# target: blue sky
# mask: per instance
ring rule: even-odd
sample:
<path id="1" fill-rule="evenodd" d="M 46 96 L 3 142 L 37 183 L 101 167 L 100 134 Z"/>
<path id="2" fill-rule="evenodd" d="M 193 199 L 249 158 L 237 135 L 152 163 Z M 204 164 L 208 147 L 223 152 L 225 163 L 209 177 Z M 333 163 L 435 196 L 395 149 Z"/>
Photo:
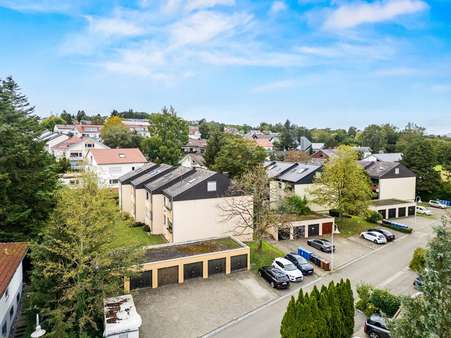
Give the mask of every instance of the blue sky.
<path id="1" fill-rule="evenodd" d="M 226 122 L 256 124 L 262 121 L 277 122 L 287 119 L 309 127 L 362 127 L 370 123 L 392 123 L 402 127 L 411 120 L 425 126 L 430 132 L 451 133 L 451 0 L 380 0 L 376 1 L 314 0 L 162 0 L 121 1 L 117 0 L 0 0 L 0 78 L 12 74 L 42 116 L 67 110 L 71 112 L 83 109 L 91 113 L 108 113 L 115 109 L 122 110 L 157 111 L 164 105 L 174 105 L 181 116 L 190 119 L 207 118 Z"/>

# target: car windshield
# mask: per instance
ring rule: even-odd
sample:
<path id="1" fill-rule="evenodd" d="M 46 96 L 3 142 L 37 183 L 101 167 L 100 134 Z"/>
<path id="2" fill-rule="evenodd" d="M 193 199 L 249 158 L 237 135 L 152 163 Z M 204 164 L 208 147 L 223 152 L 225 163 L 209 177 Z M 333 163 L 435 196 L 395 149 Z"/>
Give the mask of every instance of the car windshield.
<path id="1" fill-rule="evenodd" d="M 286 264 L 284 269 L 287 271 L 293 271 L 297 269 L 293 264 Z"/>
<path id="2" fill-rule="evenodd" d="M 306 264 L 308 263 L 306 259 L 302 257 L 297 257 L 297 262 L 300 264 Z"/>

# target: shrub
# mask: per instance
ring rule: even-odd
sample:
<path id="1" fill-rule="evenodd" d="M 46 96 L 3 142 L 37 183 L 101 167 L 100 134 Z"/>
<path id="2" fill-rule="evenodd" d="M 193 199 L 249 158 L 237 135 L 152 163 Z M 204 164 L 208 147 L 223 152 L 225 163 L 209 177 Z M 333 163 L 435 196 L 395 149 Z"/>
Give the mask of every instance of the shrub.
<path id="1" fill-rule="evenodd" d="M 364 313 L 367 308 L 369 303 L 372 290 L 371 286 L 367 284 L 360 284 L 357 288 L 357 294 L 359 299 L 356 304 L 356 308 L 362 311 Z"/>
<path id="2" fill-rule="evenodd" d="M 378 289 L 374 289 L 371 295 L 370 299 L 370 303 L 372 304 L 379 310 L 388 316 L 393 317 L 399 308 L 401 303 L 400 297 L 392 294 L 386 290 Z"/>
<path id="3" fill-rule="evenodd" d="M 400 226 L 390 223 L 383 222 L 382 225 L 383 226 L 400 232 L 407 233 L 412 233 L 413 229 L 409 227 L 405 226 Z"/>
<path id="4" fill-rule="evenodd" d="M 133 227 L 144 227 L 145 229 L 146 225 L 147 224 L 140 222 L 134 222 L 130 225 Z"/>
<path id="5" fill-rule="evenodd" d="M 382 216 L 379 212 L 375 211 L 371 211 L 367 217 L 366 220 L 371 223 L 377 223 L 382 220 Z"/>
<path id="6" fill-rule="evenodd" d="M 151 229 L 150 229 L 149 225 L 145 224 L 143 227 L 143 230 L 146 232 L 150 232 Z"/>
<path id="7" fill-rule="evenodd" d="M 297 195 L 287 196 L 283 201 L 282 204 L 279 209 L 280 212 L 284 213 L 300 215 L 306 215 L 310 213 L 311 211 L 309 207 L 307 206 L 308 202 L 306 198 L 305 197 L 303 198 Z"/>
<path id="8" fill-rule="evenodd" d="M 417 272 L 417 273 L 421 273 L 424 269 L 425 265 L 425 261 L 426 249 L 422 248 L 416 248 L 413 255 L 412 259 L 409 265 L 410 269 Z"/>

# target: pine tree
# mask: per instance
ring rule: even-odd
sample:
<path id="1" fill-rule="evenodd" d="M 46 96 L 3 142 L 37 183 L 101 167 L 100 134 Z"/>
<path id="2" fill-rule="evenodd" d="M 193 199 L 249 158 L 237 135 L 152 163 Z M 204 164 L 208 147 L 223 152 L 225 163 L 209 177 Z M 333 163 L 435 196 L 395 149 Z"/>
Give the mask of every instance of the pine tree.
<path id="1" fill-rule="evenodd" d="M 320 297 L 320 293 L 316 285 L 315 285 L 313 289 L 311 294 L 315 296 L 317 302 L 319 302 Z"/>
<path id="2" fill-rule="evenodd" d="M 314 297 L 310 297 L 310 309 L 312 316 L 312 321 L 313 337 L 320 338 L 324 338 L 328 334 L 326 326 L 327 324 L 326 319 L 322 314 L 319 309 L 318 302 L 319 301 L 316 296 L 316 293 Z M 318 291 L 318 297 L 320 298 L 321 297 Z M 311 293 L 314 294 L 314 292 Z"/>
<path id="3" fill-rule="evenodd" d="M 323 333 L 323 337 L 326 338 L 333 338 L 334 336 L 332 333 L 330 324 L 332 319 L 331 318 L 332 314 L 331 312 L 331 308 L 329 303 L 327 290 L 326 288 L 322 288 L 321 290 L 321 294 L 319 304 L 318 304 L 320 316 L 325 319 L 326 325 Z"/>
<path id="4" fill-rule="evenodd" d="M 290 338 L 295 337 L 294 333 L 296 329 L 296 302 L 293 296 L 291 298 L 286 311 L 284 315 L 281 323 L 280 334 L 282 338 Z"/>
<path id="5" fill-rule="evenodd" d="M 354 299 L 351 284 L 349 279 L 341 284 L 343 299 L 343 305 L 344 323 L 345 327 L 346 337 L 351 337 L 354 331 L 354 320 L 355 312 Z"/>
<path id="6" fill-rule="evenodd" d="M 342 312 L 340 306 L 340 302 L 339 302 L 337 289 L 333 282 L 330 282 L 328 289 L 328 296 L 329 302 L 331 309 L 331 319 L 329 324 L 331 329 L 332 336 L 338 338 L 345 337 L 344 330 L 344 326 Z"/>

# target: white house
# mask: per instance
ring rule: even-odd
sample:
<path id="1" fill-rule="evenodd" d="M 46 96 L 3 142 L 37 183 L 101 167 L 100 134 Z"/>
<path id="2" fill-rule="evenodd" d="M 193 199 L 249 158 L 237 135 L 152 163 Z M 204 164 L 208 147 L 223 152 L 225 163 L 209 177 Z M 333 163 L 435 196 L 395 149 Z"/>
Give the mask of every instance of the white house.
<path id="1" fill-rule="evenodd" d="M 0 243 L 0 337 L 9 337 L 13 335 L 15 319 L 20 311 L 20 306 L 22 297 L 23 275 L 23 269 L 22 262 L 26 254 L 28 247 L 27 243 Z"/>
<path id="2" fill-rule="evenodd" d="M 68 135 L 71 136 L 75 135 L 76 133 L 75 125 L 62 124 L 58 124 L 56 125 L 55 126 L 53 131 L 55 132 L 55 133 Z"/>
<path id="3" fill-rule="evenodd" d="M 125 149 L 118 148 L 120 149 L 90 149 L 86 156 L 86 168 L 93 171 L 98 177 L 100 185 L 112 188 L 118 188 L 119 177 L 131 171 L 133 171 L 143 166 L 147 161 L 141 151 L 137 148 L 131 148 Z"/>
<path id="4" fill-rule="evenodd" d="M 88 137 L 97 140 L 101 139 L 100 138 L 100 134 L 103 127 L 102 125 L 92 125 L 78 124 L 76 125 L 75 126 L 75 135 L 77 136 L 81 136 Z"/>
<path id="5" fill-rule="evenodd" d="M 134 132 L 139 135 L 145 137 L 149 137 L 150 135 L 149 129 L 148 129 L 150 125 L 149 121 L 148 121 L 144 119 L 123 119 L 122 122 L 130 131 Z"/>
<path id="6" fill-rule="evenodd" d="M 201 134 L 198 126 L 190 126 L 189 129 L 189 139 L 198 140 L 202 139 L 201 138 Z"/>

